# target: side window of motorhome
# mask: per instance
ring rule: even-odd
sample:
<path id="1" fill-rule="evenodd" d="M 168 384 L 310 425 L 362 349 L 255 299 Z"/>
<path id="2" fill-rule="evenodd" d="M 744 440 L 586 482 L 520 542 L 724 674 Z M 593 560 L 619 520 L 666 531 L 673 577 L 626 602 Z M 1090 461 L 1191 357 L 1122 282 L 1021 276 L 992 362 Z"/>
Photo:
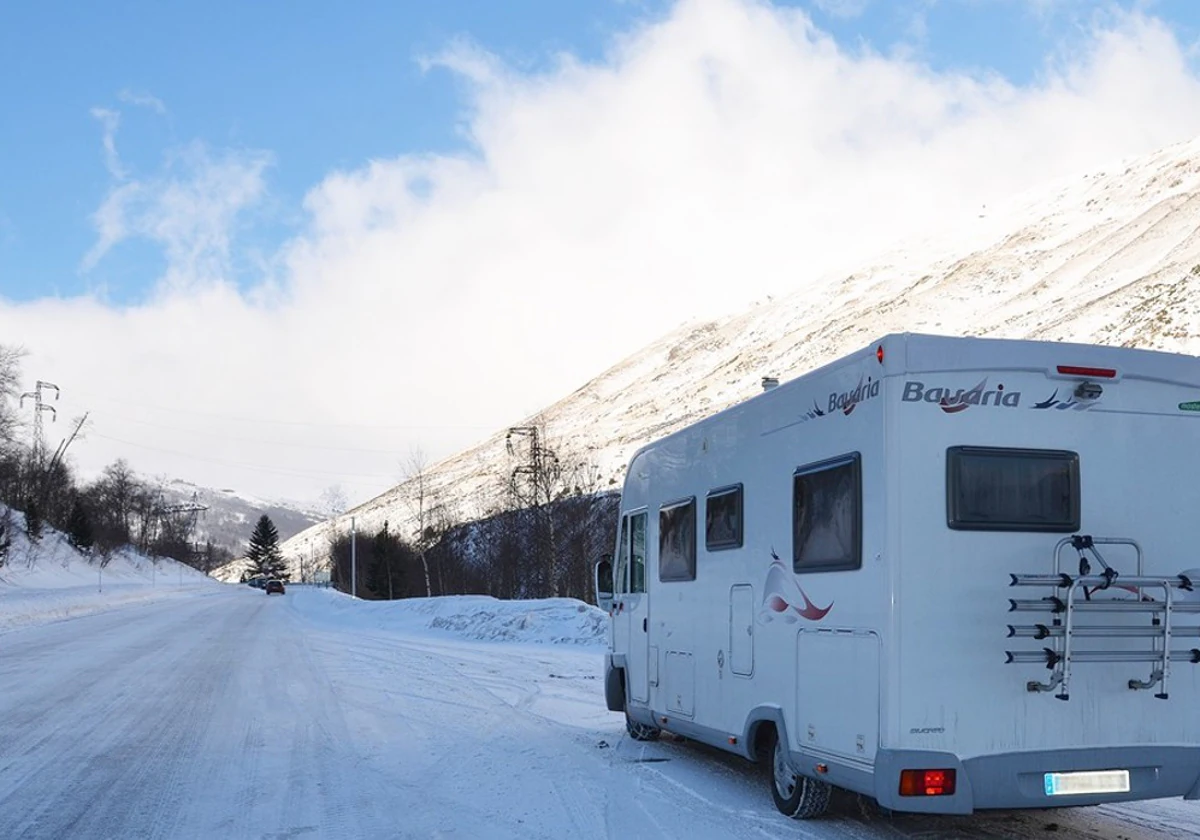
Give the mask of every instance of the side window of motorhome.
<path id="1" fill-rule="evenodd" d="M 616 564 L 614 570 L 614 593 L 629 593 L 629 516 L 625 515 L 621 521 L 620 534 Z"/>
<path id="2" fill-rule="evenodd" d="M 796 573 L 819 571 L 851 570 L 861 567 L 862 520 L 861 457 L 858 452 L 801 468 L 794 474 L 793 519 L 793 568 Z"/>
<path id="3" fill-rule="evenodd" d="M 711 491 L 706 498 L 705 511 L 705 522 L 706 550 L 711 551 L 742 547 L 743 542 L 742 485 L 733 486 Z"/>
<path id="4" fill-rule="evenodd" d="M 631 573 L 631 593 L 642 593 L 646 592 L 645 573 L 646 549 L 646 526 L 648 516 L 646 512 L 641 512 L 630 517 L 631 527 L 631 548 L 630 553 L 631 561 L 630 565 Z"/>
<path id="5" fill-rule="evenodd" d="M 696 579 L 696 503 L 694 497 L 683 501 L 673 503 L 660 509 L 659 581 L 691 581 Z"/>
<path id="6" fill-rule="evenodd" d="M 1078 453 L 1069 451 L 957 446 L 947 449 L 947 522 L 952 530 L 970 530 L 1046 532 L 1074 532 L 1080 528 L 1080 486 Z"/>

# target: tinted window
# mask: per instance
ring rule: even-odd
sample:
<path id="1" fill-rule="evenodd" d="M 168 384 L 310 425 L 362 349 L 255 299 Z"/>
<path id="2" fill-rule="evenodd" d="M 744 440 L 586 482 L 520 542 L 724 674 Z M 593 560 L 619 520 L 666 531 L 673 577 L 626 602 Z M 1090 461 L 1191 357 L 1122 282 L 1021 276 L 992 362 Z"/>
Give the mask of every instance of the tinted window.
<path id="1" fill-rule="evenodd" d="M 694 498 L 660 509 L 660 526 L 659 569 L 661 581 L 687 581 L 694 580 L 696 576 L 696 505 Z"/>
<path id="2" fill-rule="evenodd" d="M 741 484 L 733 487 L 712 491 L 706 499 L 705 519 L 706 549 L 710 551 L 741 547 L 743 543 L 742 492 Z"/>
<path id="3" fill-rule="evenodd" d="M 964 447 L 953 447 L 947 450 L 948 526 L 960 530 L 997 530 L 1043 532 L 1073 532 L 1080 528 L 1079 454 L 1070 451 Z"/>
<path id="4" fill-rule="evenodd" d="M 794 476 L 793 516 L 793 566 L 795 572 L 855 569 L 861 567 L 861 474 L 859 453 L 801 468 Z"/>

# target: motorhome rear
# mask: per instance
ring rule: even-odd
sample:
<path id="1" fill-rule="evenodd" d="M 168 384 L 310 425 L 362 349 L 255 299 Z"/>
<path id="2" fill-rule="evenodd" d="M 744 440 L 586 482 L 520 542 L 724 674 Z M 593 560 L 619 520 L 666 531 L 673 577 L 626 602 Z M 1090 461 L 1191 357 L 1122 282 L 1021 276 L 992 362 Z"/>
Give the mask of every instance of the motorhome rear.
<path id="1" fill-rule="evenodd" d="M 1196 518 L 1200 513 L 1200 359 L 1160 352 L 1058 343 L 904 335 L 891 335 L 850 356 L 777 387 L 639 450 L 628 466 L 611 584 L 597 594 L 612 616 L 606 692 L 610 710 L 625 712 L 632 737 L 652 738 L 665 729 L 770 764 L 773 800 L 788 816 L 811 817 L 826 809 L 831 785 L 867 794 L 894 810 L 957 813 L 989 808 L 1058 807 L 1161 797 L 1200 798 L 1200 598 Z"/>

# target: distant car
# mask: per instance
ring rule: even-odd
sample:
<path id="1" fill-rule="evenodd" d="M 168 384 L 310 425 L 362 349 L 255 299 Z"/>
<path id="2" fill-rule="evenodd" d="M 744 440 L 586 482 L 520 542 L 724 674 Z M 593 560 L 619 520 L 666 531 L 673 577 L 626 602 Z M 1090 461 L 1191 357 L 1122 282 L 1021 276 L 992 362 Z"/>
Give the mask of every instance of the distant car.
<path id="1" fill-rule="evenodd" d="M 258 577 L 254 577 L 247 580 L 247 584 L 252 587 L 261 589 L 265 588 L 267 580 L 266 578 Z"/>
<path id="2" fill-rule="evenodd" d="M 265 587 L 265 591 L 267 595 L 274 593 L 285 594 L 285 588 L 283 582 L 277 579 L 273 579 L 266 582 Z"/>

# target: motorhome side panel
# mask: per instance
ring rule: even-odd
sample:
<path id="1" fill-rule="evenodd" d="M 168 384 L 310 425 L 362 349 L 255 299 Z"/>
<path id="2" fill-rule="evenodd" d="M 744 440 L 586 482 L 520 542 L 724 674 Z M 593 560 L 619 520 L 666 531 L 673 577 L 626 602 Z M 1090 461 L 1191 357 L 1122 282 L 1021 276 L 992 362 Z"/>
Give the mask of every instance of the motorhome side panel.
<path id="1" fill-rule="evenodd" d="M 897 412 L 900 540 L 895 596 L 899 606 L 898 693 L 890 748 L 901 753 L 951 754 L 964 761 L 974 807 L 1034 807 L 1186 794 L 1200 773 L 1200 666 L 1181 661 L 1171 662 L 1168 697 L 1161 687 L 1133 690 L 1129 681 L 1147 681 L 1157 664 L 1142 655 L 1155 650 L 1153 614 L 1113 611 L 1088 613 L 1077 620 L 1110 636 L 1076 641 L 1069 690 L 1029 691 L 1028 684 L 1050 678 L 1046 663 L 1006 664 L 1008 650 L 1038 655 L 1054 641 L 1007 637 L 1009 625 L 1054 628 L 1055 613 L 1010 613 L 1009 598 L 1037 601 L 1064 595 L 1054 587 L 1027 589 L 1009 587 L 1010 574 L 1054 572 L 1055 545 L 1074 534 L 1135 539 L 1144 552 L 1144 574 L 1170 576 L 1200 565 L 1194 522 L 1200 499 L 1200 413 L 1180 409 L 1200 396 L 1200 375 L 1189 385 L 1156 381 L 1153 361 L 1137 356 L 1141 369 L 1100 384 L 1101 397 L 1081 400 L 1072 397 L 1080 383 L 1029 370 L 984 369 L 913 372 L 904 377 L 890 407 Z M 1098 770 L 1115 763 L 1129 770 L 1132 789 L 1127 793 L 1049 799 L 1042 787 L 1046 771 Z M 1061 353 L 1076 365 L 1121 368 L 1122 357 L 1103 353 L 1098 360 L 1047 345 L 1043 368 L 1053 371 Z M 1200 615 L 1175 614 L 1173 648 L 1200 648 Z M 1138 556 L 1133 546 L 1112 545 L 1101 554 L 1122 575 L 1136 574 Z M 1139 593 L 1118 588 L 1081 593 L 1081 600 L 1126 600 L 1118 609 L 1138 608 Z M 1079 553 L 1067 546 L 1064 572 L 1079 574 Z M 1163 590 L 1144 590 L 1141 598 L 1165 599 Z M 1070 469 L 1077 469 L 1077 488 L 1069 486 Z"/>
<path id="2" fill-rule="evenodd" d="M 780 387 L 645 449 L 632 464 L 622 504 L 623 512 L 647 511 L 647 651 L 658 682 L 651 680 L 648 703 L 657 724 L 746 754 L 747 721 L 771 709 L 782 719 L 790 745 L 810 763 L 818 756 L 868 769 L 878 743 L 880 670 L 885 660 L 887 583 L 882 568 L 885 535 L 883 402 L 877 359 L 866 353 L 842 365 Z M 808 552 L 800 561 L 818 568 L 796 571 L 793 534 L 798 492 L 810 494 L 799 515 L 854 523 L 854 529 L 825 531 L 801 521 Z M 679 567 L 674 530 L 678 511 L 690 507 L 695 553 L 694 577 Z M 738 497 L 742 528 L 734 540 L 715 521 L 733 493 Z M 829 495 L 854 477 L 841 498 Z M 628 635 L 637 640 L 636 623 Z"/>

